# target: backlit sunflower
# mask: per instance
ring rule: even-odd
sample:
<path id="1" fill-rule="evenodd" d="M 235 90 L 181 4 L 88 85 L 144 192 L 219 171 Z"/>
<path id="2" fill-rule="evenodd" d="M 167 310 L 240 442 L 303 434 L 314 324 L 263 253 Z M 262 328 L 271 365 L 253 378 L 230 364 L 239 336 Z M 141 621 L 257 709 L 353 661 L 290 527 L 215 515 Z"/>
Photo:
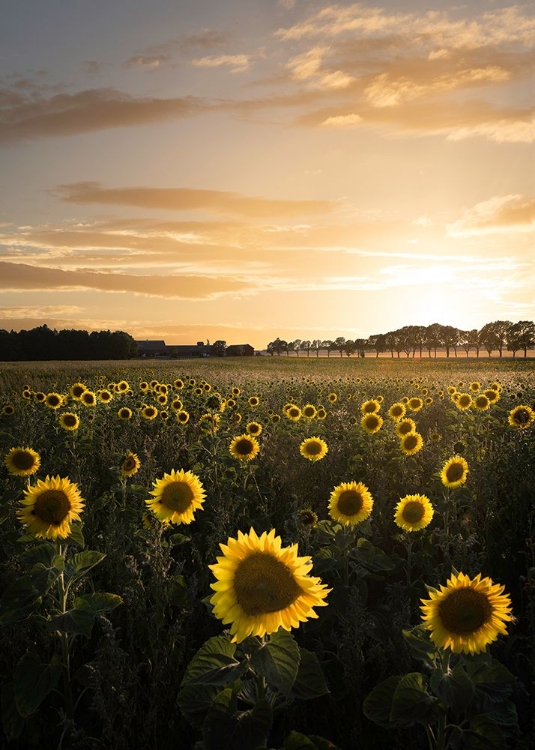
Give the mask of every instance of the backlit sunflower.
<path id="1" fill-rule="evenodd" d="M 522 429 L 528 428 L 535 420 L 535 413 L 529 406 L 523 405 L 519 405 L 510 411 L 508 417 L 508 423 L 512 426 Z"/>
<path id="2" fill-rule="evenodd" d="M 239 531 L 237 539 L 229 537 L 226 545 L 220 544 L 223 556 L 217 558 L 217 563 L 209 566 L 217 580 L 211 587 L 215 591 L 210 600 L 214 606 L 213 613 L 225 624 L 229 624 L 233 642 L 240 642 L 250 635 L 262 636 L 275 632 L 281 627 L 288 631 L 311 618 L 318 618 L 313 608 L 319 606 L 326 606 L 326 597 L 330 590 L 317 578 L 309 575 L 312 563 L 310 556 L 298 557 L 297 544 L 282 548 L 280 536 L 275 536 L 275 529 L 258 537 L 252 527 L 247 535 Z"/>
<path id="3" fill-rule="evenodd" d="M 463 457 L 456 455 L 446 461 L 441 471 L 440 476 L 442 483 L 447 487 L 452 488 L 456 488 L 465 483 L 469 469 L 467 461 Z"/>
<path id="4" fill-rule="evenodd" d="M 328 447 L 325 441 L 318 437 L 311 437 L 302 441 L 300 445 L 300 452 L 303 457 L 311 461 L 315 462 L 324 458 L 328 451 Z"/>
<path id="5" fill-rule="evenodd" d="M 146 405 L 141 409 L 141 414 L 143 418 L 149 420 L 153 420 L 157 417 L 158 413 L 158 409 L 155 407 L 150 405 Z"/>
<path id="6" fill-rule="evenodd" d="M 175 524 L 190 524 L 194 519 L 195 510 L 201 509 L 205 498 L 205 491 L 201 482 L 197 476 L 189 471 L 181 470 L 177 472 L 173 469 L 170 474 L 165 473 L 163 478 L 152 483 L 155 489 L 150 492 L 154 497 L 144 501 L 159 521 Z"/>
<path id="7" fill-rule="evenodd" d="M 469 388 L 472 393 L 477 393 L 480 391 L 481 387 L 481 383 L 477 381 L 474 381 L 469 384 Z"/>
<path id="8" fill-rule="evenodd" d="M 364 416 L 362 418 L 360 423 L 363 429 L 369 434 L 373 434 L 379 431 L 383 424 L 383 419 L 379 414 L 372 412 L 373 413 L 368 413 Z"/>
<path id="9" fill-rule="evenodd" d="M 338 397 L 336 393 L 335 392 L 331 392 L 328 396 L 328 401 L 331 403 L 335 403 L 338 399 Z"/>
<path id="10" fill-rule="evenodd" d="M 65 412 L 59 416 L 59 423 L 62 428 L 68 431 L 74 432 L 78 429 L 80 424 L 80 420 L 78 416 L 74 413 L 70 412 Z"/>
<path id="11" fill-rule="evenodd" d="M 81 403 L 88 407 L 95 407 L 97 402 L 96 394 L 92 391 L 86 389 L 81 395 L 80 399 Z"/>
<path id="12" fill-rule="evenodd" d="M 280 415 L 275 413 L 270 416 L 270 419 L 272 423 L 279 423 L 281 418 Z"/>
<path id="13" fill-rule="evenodd" d="M 473 400 L 473 405 L 476 409 L 480 411 L 484 411 L 489 409 L 491 403 L 485 394 L 481 393 L 477 394 Z"/>
<path id="14" fill-rule="evenodd" d="M 412 432 L 416 432 L 416 424 L 413 419 L 407 418 L 403 418 L 398 421 L 395 427 L 395 432 L 397 436 L 401 438 L 406 435 Z"/>
<path id="15" fill-rule="evenodd" d="M 247 424 L 246 429 L 247 433 L 254 436 L 259 436 L 262 432 L 263 429 L 261 424 L 257 422 L 251 422 Z"/>
<path id="16" fill-rule="evenodd" d="M 330 517 L 346 525 L 356 525 L 367 519 L 371 514 L 373 506 L 373 499 L 369 489 L 362 483 L 353 481 L 349 483 L 342 483 L 336 487 L 331 493 L 328 508 Z"/>
<path id="17" fill-rule="evenodd" d="M 395 509 L 394 521 L 398 526 L 406 531 L 417 531 L 428 526 L 432 519 L 434 514 L 434 509 L 429 499 L 424 495 L 407 495 L 400 500 Z"/>
<path id="18" fill-rule="evenodd" d="M 375 413 L 379 411 L 381 407 L 381 405 L 379 401 L 375 399 L 371 399 L 366 401 L 361 404 L 361 411 L 363 415 Z"/>
<path id="19" fill-rule="evenodd" d="M 71 482 L 68 478 L 62 478 L 58 476 L 52 477 L 47 476 L 45 480 L 37 480 L 36 484 L 30 487 L 24 491 L 24 497 L 21 501 L 23 508 L 17 511 L 17 515 L 20 521 L 28 527 L 28 531 L 37 537 L 52 539 L 64 539 L 69 536 L 71 529 L 71 521 L 80 520 L 80 513 L 84 507 L 84 503 L 76 484 Z"/>
<path id="20" fill-rule="evenodd" d="M 200 417 L 199 424 L 201 431 L 207 434 L 214 434 L 219 430 L 220 416 L 217 414 L 205 413 Z"/>
<path id="21" fill-rule="evenodd" d="M 248 402 L 251 407 L 255 407 L 259 405 L 260 401 L 259 397 L 255 396 L 251 396 L 248 400 Z"/>
<path id="22" fill-rule="evenodd" d="M 430 638 L 437 647 L 459 653 L 477 654 L 485 651 L 487 645 L 496 640 L 499 634 L 507 634 L 506 622 L 512 621 L 510 596 L 503 593 L 505 586 L 496 584 L 488 577 L 482 578 L 480 573 L 472 580 L 467 575 L 454 571 L 445 586 L 440 585 L 440 590 L 429 588 L 430 599 L 422 600 L 422 617 L 424 628 L 430 631 Z"/>
<path id="23" fill-rule="evenodd" d="M 410 398 L 407 405 L 412 411 L 416 412 L 422 409 L 424 404 L 423 400 L 421 398 L 417 397 L 414 397 Z"/>
<path id="24" fill-rule="evenodd" d="M 472 396 L 468 393 L 460 393 L 455 401 L 456 406 L 461 410 L 465 410 L 469 409 L 472 405 Z"/>
<path id="25" fill-rule="evenodd" d="M 79 400 L 82 394 L 87 388 L 84 383 L 78 382 L 70 386 L 69 392 L 72 398 L 76 400 Z"/>
<path id="26" fill-rule="evenodd" d="M 420 451 L 423 446 L 423 439 L 421 435 L 417 432 L 413 432 L 405 435 L 401 438 L 400 445 L 401 449 L 405 455 L 413 455 L 419 451 Z"/>
<path id="27" fill-rule="evenodd" d="M 176 389 L 181 390 L 184 388 L 184 384 L 185 385 L 183 380 L 179 378 L 175 379 L 173 384 Z"/>
<path id="28" fill-rule="evenodd" d="M 286 416 L 292 421 L 298 421 L 301 417 L 301 410 L 297 405 L 291 404 L 285 411 Z"/>
<path id="29" fill-rule="evenodd" d="M 403 418 L 406 412 L 406 408 L 404 404 L 400 402 L 395 402 L 397 403 L 392 404 L 388 410 L 388 415 L 392 420 L 397 421 Z"/>
<path id="30" fill-rule="evenodd" d="M 250 461 L 256 457 L 260 450 L 260 446 L 256 438 L 249 434 L 244 434 L 234 438 L 229 445 L 229 451 L 232 457 L 238 460 L 246 462 Z"/>
<path id="31" fill-rule="evenodd" d="M 500 399 L 500 395 L 498 391 L 489 388 L 483 392 L 484 394 L 488 399 L 491 403 L 495 403 Z"/>
<path id="32" fill-rule="evenodd" d="M 109 390 L 105 389 L 102 389 L 97 392 L 97 396 L 101 403 L 108 403 L 113 399 L 113 395 L 112 394 Z"/>
<path id="33" fill-rule="evenodd" d="M 126 407 L 122 407 L 118 410 L 117 415 L 121 420 L 126 421 L 132 418 L 132 411 L 130 408 Z"/>
<path id="34" fill-rule="evenodd" d="M 316 415 L 317 411 L 315 406 L 311 404 L 306 404 L 303 408 L 302 410 L 302 414 L 305 419 L 310 420 L 314 419 Z"/>
<path id="35" fill-rule="evenodd" d="M 27 446 L 26 448 L 11 448 L 5 456 L 4 463 L 11 475 L 18 476 L 29 476 L 35 473 L 39 469 L 41 461 L 40 456 L 37 452 Z"/>
<path id="36" fill-rule="evenodd" d="M 54 410 L 59 408 L 63 403 L 63 396 L 55 392 L 51 392 L 46 395 L 44 403 L 46 404 L 46 406 Z"/>
<path id="37" fill-rule="evenodd" d="M 326 418 L 327 414 L 326 410 L 322 407 L 318 407 L 317 414 L 317 416 L 316 414 L 318 420 L 323 420 Z"/>
<path id="38" fill-rule="evenodd" d="M 312 509 L 308 508 L 309 509 L 303 509 L 299 511 L 299 520 L 302 526 L 309 527 L 314 527 L 318 522 L 318 517 L 316 513 Z"/>
<path id="39" fill-rule="evenodd" d="M 14 406 L 10 404 L 7 404 L 3 406 L 2 410 L 2 414 L 6 416 L 10 416 L 14 415 L 16 410 Z"/>
<path id="40" fill-rule="evenodd" d="M 189 420 L 190 415 L 187 411 L 183 410 L 179 410 L 177 413 L 176 417 L 177 421 L 181 424 L 186 424 Z"/>
<path id="41" fill-rule="evenodd" d="M 123 477 L 128 477 L 132 476 L 137 473 L 141 465 L 141 463 L 136 453 L 128 452 L 125 457 L 122 463 L 120 468 L 120 472 Z"/>

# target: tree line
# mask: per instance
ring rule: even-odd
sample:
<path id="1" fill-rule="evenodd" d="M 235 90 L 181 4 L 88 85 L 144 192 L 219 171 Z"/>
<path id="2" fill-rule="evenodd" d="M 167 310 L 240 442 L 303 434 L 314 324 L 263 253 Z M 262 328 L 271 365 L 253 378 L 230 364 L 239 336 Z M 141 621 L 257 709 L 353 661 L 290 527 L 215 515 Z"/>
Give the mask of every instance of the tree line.
<path id="1" fill-rule="evenodd" d="M 511 351 L 514 358 L 518 352 L 522 352 L 526 358 L 528 350 L 535 347 L 535 323 L 531 321 L 519 321 L 515 323 L 508 321 L 495 321 L 486 324 L 479 330 L 462 330 L 452 326 L 445 326 L 437 323 L 427 326 L 407 326 L 382 334 L 375 334 L 366 339 L 359 338 L 352 340 L 339 337 L 333 340 L 304 340 L 298 339 L 288 342 L 279 338 L 268 343 L 266 350 L 271 356 L 284 354 L 288 356 L 293 352 L 297 357 L 302 352 L 309 356 L 312 351 L 318 358 L 320 351 L 326 351 L 328 358 L 332 352 L 339 352 L 341 358 L 345 353 L 348 357 L 355 354 L 360 357 L 365 357 L 367 352 L 375 352 L 376 357 L 383 353 L 389 352 L 392 358 L 403 354 L 407 357 L 423 356 L 436 357 L 438 349 L 445 350 L 447 357 L 458 356 L 458 350 L 464 351 L 467 357 L 473 352 L 477 358 L 483 350 L 490 357 L 494 351 L 502 357 L 504 351 Z"/>
<path id="2" fill-rule="evenodd" d="M 46 324 L 29 330 L 22 330 L 18 332 L 0 329 L 0 361 L 56 360 L 86 360 L 129 359 L 136 356 L 138 347 L 132 336 L 122 331 L 94 331 L 90 333 L 85 330 L 66 329 L 58 331 L 49 328 Z"/>

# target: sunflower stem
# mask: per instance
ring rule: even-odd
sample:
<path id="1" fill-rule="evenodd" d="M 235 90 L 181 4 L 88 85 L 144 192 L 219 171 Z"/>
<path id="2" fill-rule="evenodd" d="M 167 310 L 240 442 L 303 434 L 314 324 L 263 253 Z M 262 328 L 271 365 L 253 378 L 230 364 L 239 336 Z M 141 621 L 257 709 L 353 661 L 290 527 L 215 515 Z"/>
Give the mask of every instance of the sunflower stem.
<path id="1" fill-rule="evenodd" d="M 68 636 L 66 632 L 62 631 L 58 631 L 61 648 L 64 694 L 65 710 L 67 718 L 72 721 L 74 714 L 74 710 L 70 674 L 70 653 Z M 67 610 L 68 588 L 65 583 L 64 573 L 62 570 L 58 578 L 58 595 L 60 610 L 60 614 L 65 614 Z M 65 558 L 65 551 L 62 544 L 58 541 L 56 546 L 57 554 Z"/>
<path id="2" fill-rule="evenodd" d="M 406 543 L 407 551 L 407 566 L 406 570 L 407 578 L 407 586 L 411 585 L 412 556 L 412 551 L 413 539 L 409 531 Z"/>

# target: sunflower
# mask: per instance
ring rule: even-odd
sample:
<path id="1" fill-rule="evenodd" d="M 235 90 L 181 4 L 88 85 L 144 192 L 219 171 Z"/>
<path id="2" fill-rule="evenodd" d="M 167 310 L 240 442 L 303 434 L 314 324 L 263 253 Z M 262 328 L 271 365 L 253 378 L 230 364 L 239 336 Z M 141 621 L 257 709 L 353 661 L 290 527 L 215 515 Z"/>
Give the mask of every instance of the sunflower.
<path id="1" fill-rule="evenodd" d="M 207 434 L 213 435 L 219 430 L 220 416 L 217 414 L 205 413 L 200 417 L 199 424 L 201 431 Z"/>
<path id="2" fill-rule="evenodd" d="M 447 460 L 442 469 L 440 476 L 442 483 L 447 487 L 452 488 L 456 488 L 464 484 L 467 478 L 467 474 L 469 470 L 467 461 L 463 457 L 456 455 Z"/>
<path id="3" fill-rule="evenodd" d="M 141 465 L 141 463 L 136 453 L 128 452 L 125 457 L 122 463 L 120 468 L 120 472 L 123 477 L 128 477 L 132 476 L 137 473 Z"/>
<path id="4" fill-rule="evenodd" d="M 63 396 L 55 392 L 51 392 L 46 395 L 44 403 L 46 404 L 46 406 L 54 410 L 59 408 L 63 403 Z"/>
<path id="5" fill-rule="evenodd" d="M 246 428 L 246 432 L 251 435 L 255 436 L 259 436 L 262 432 L 263 429 L 261 424 L 257 422 L 251 422 L 247 424 Z"/>
<path id="6" fill-rule="evenodd" d="M 388 415 L 392 420 L 397 421 L 403 418 L 406 412 L 406 408 L 404 404 L 400 402 L 395 402 L 397 403 L 392 404 L 388 410 Z"/>
<path id="7" fill-rule="evenodd" d="M 256 438 L 249 434 L 243 434 L 234 438 L 229 445 L 229 451 L 232 457 L 244 462 L 252 461 L 260 451 L 260 446 Z"/>
<path id="8" fill-rule="evenodd" d="M 125 392 L 129 390 L 129 383 L 125 380 L 121 380 L 116 386 L 116 390 L 119 392 Z"/>
<path id="9" fill-rule="evenodd" d="M 318 517 L 316 513 L 312 509 L 308 508 L 309 509 L 303 509 L 299 511 L 299 519 L 302 526 L 309 527 L 314 527 L 318 522 Z"/>
<path id="10" fill-rule="evenodd" d="M 184 384 L 185 385 L 183 380 L 179 378 L 178 378 L 176 379 L 175 379 L 173 384 L 176 389 L 178 390 L 182 390 L 184 388 Z"/>
<path id="11" fill-rule="evenodd" d="M 343 483 L 335 487 L 330 496 L 329 505 L 329 515 L 335 520 L 347 525 L 356 525 L 367 519 L 370 515 L 373 507 L 373 498 L 368 488 L 361 482 L 357 483 L 353 481 L 349 483 Z"/>
<path id="12" fill-rule="evenodd" d="M 405 455 L 413 455 L 419 451 L 423 446 L 423 439 L 421 435 L 417 432 L 412 432 L 405 435 L 401 438 L 400 445 L 401 449 Z"/>
<path id="13" fill-rule="evenodd" d="M 108 403 L 113 399 L 113 395 L 110 391 L 106 389 L 102 389 L 97 392 L 98 399 L 103 403 Z"/>
<path id="14" fill-rule="evenodd" d="M 167 405 L 168 401 L 167 395 L 163 393 L 159 393 L 159 394 L 156 399 L 159 404 L 163 406 L 163 405 Z"/>
<path id="15" fill-rule="evenodd" d="M 84 507 L 84 503 L 79 491 L 78 486 L 67 478 L 62 478 L 58 476 L 52 477 L 47 476 L 45 480 L 37 480 L 36 484 L 30 487 L 24 491 L 24 497 L 21 502 L 24 507 L 16 512 L 21 522 L 27 526 L 30 533 L 36 536 L 50 539 L 65 538 L 70 535 L 72 520 L 80 520 L 80 513 Z"/>
<path id="16" fill-rule="evenodd" d="M 80 399 L 81 403 L 88 407 L 95 407 L 97 402 L 96 394 L 93 391 L 87 390 L 82 393 Z"/>
<path id="17" fill-rule="evenodd" d="M 232 395 L 236 398 L 240 396 L 241 392 L 240 388 L 238 387 L 233 387 L 231 390 Z"/>
<path id="18" fill-rule="evenodd" d="M 326 418 L 327 414 L 326 410 L 322 407 L 318 407 L 318 408 L 316 416 L 318 420 L 323 420 Z"/>
<path id="19" fill-rule="evenodd" d="M 140 381 L 139 384 L 139 390 L 143 392 L 145 392 L 149 389 L 149 385 L 148 382 L 144 381 Z"/>
<path id="20" fill-rule="evenodd" d="M 500 398 L 500 394 L 496 391 L 490 388 L 486 390 L 485 389 L 484 394 L 491 403 L 496 403 Z"/>
<path id="21" fill-rule="evenodd" d="M 302 410 L 302 414 L 305 419 L 310 420 L 314 419 L 316 415 L 317 411 L 315 406 L 311 404 L 306 404 L 303 408 Z"/>
<path id="22" fill-rule="evenodd" d="M 315 462 L 324 458 L 328 451 L 328 447 L 325 441 L 318 437 L 311 437 L 304 440 L 300 445 L 300 451 L 301 455 L 311 461 Z"/>
<path id="23" fill-rule="evenodd" d="M 328 401 L 331 403 L 335 403 L 338 399 L 338 397 L 336 393 L 335 392 L 331 392 L 328 396 Z"/>
<path id="24" fill-rule="evenodd" d="M 270 416 L 270 418 L 272 423 L 279 423 L 281 418 L 280 415 L 275 413 Z"/>
<path id="25" fill-rule="evenodd" d="M 177 524 L 190 524 L 194 519 L 194 512 L 202 507 L 205 497 L 205 491 L 201 482 L 197 476 L 189 471 L 181 470 L 177 472 L 173 469 L 170 474 L 165 473 L 163 478 L 152 483 L 155 489 L 150 492 L 154 497 L 145 501 L 158 520 L 168 523 Z"/>
<path id="26" fill-rule="evenodd" d="M 457 392 L 457 388 L 454 386 L 449 386 L 447 389 L 448 394 L 451 396 L 452 396 Z"/>
<path id="27" fill-rule="evenodd" d="M 366 401 L 361 404 L 361 411 L 363 415 L 375 413 L 379 411 L 381 407 L 380 402 L 376 399 L 372 399 Z"/>
<path id="28" fill-rule="evenodd" d="M 508 422 L 510 425 L 521 429 L 527 429 L 535 420 L 535 412 L 528 406 L 524 405 L 520 405 L 509 411 Z"/>
<path id="29" fill-rule="evenodd" d="M 142 408 L 141 413 L 142 417 L 148 420 L 153 420 L 158 416 L 158 410 L 155 406 L 146 405 Z"/>
<path id="30" fill-rule="evenodd" d="M 292 403 L 285 411 L 286 416 L 292 421 L 299 421 L 302 413 L 300 408 Z"/>
<path id="31" fill-rule="evenodd" d="M 364 430 L 369 434 L 373 434 L 379 431 L 383 424 L 383 420 L 381 416 L 375 412 L 371 412 L 362 417 L 361 421 L 361 425 Z"/>
<path id="32" fill-rule="evenodd" d="M 430 639 L 437 647 L 459 653 L 477 654 L 485 651 L 487 645 L 496 640 L 499 634 L 507 634 L 505 622 L 513 620 L 510 596 L 503 593 L 505 586 L 496 584 L 488 577 L 482 578 L 480 573 L 473 579 L 462 573 L 454 571 L 445 586 L 440 585 L 440 590 L 429 588 L 430 598 L 422 601 L 422 617 L 424 628 L 430 631 Z"/>
<path id="33" fill-rule="evenodd" d="M 40 391 L 39 392 L 35 392 L 34 396 L 36 401 L 40 402 L 41 403 L 45 401 L 46 397 L 45 393 Z"/>
<path id="34" fill-rule="evenodd" d="M 401 499 L 395 509 L 394 521 L 398 526 L 406 531 L 417 531 L 428 526 L 432 519 L 434 514 L 434 509 L 429 499 L 424 495 L 415 494 L 406 496 Z"/>
<path id="35" fill-rule="evenodd" d="M 78 382 L 70 386 L 69 392 L 72 398 L 79 401 L 82 394 L 87 388 L 84 383 Z"/>
<path id="36" fill-rule="evenodd" d="M 59 423 L 62 428 L 68 431 L 75 431 L 79 428 L 80 422 L 79 416 L 74 413 L 70 412 L 65 412 L 59 416 Z"/>
<path id="37" fill-rule="evenodd" d="M 395 432 L 397 436 L 401 438 L 406 435 L 412 432 L 416 432 L 416 424 L 413 419 L 408 418 L 404 418 L 397 422 L 395 428 Z"/>
<path id="38" fill-rule="evenodd" d="M 281 627 L 288 631 L 311 618 L 318 617 L 313 607 L 327 605 L 325 599 L 330 590 L 317 578 L 309 575 L 312 563 L 310 556 L 298 557 L 297 543 L 289 547 L 282 547 L 281 538 L 275 535 L 275 529 L 258 537 L 252 527 L 247 535 L 239 531 L 237 539 L 228 538 L 226 545 L 220 544 L 223 556 L 217 558 L 217 563 L 209 566 L 217 580 L 211 587 L 215 592 L 209 601 L 214 605 L 213 613 L 225 624 L 231 624 L 230 630 L 233 642 L 240 642 L 250 635 L 262 636 L 275 632 Z"/>
<path id="39" fill-rule="evenodd" d="M 477 393 L 480 391 L 481 387 L 481 383 L 477 381 L 474 381 L 469 384 L 469 388 L 472 393 Z"/>
<path id="40" fill-rule="evenodd" d="M 11 475 L 18 476 L 29 476 L 33 474 L 39 469 L 41 461 L 40 456 L 37 452 L 27 446 L 26 448 L 11 448 L 5 456 L 4 463 Z"/>
<path id="41" fill-rule="evenodd" d="M 407 405 L 408 405 L 409 409 L 410 409 L 415 412 L 420 411 L 423 407 L 424 403 L 422 399 L 418 397 L 414 397 L 410 398 Z"/>
<path id="42" fill-rule="evenodd" d="M 122 407 L 118 410 L 117 415 L 120 419 L 125 421 L 131 419 L 132 417 L 132 411 L 130 408 L 126 407 Z"/>
<path id="43" fill-rule="evenodd" d="M 260 404 L 260 400 L 259 397 L 255 396 L 251 396 L 248 400 L 249 405 L 252 407 L 256 407 Z"/>
<path id="44" fill-rule="evenodd" d="M 469 409 L 472 405 L 472 396 L 468 393 L 460 393 L 457 398 L 455 402 L 457 407 L 461 410 L 465 410 Z"/>
<path id="45" fill-rule="evenodd" d="M 186 424 L 189 420 L 190 416 L 188 412 L 184 410 L 179 410 L 177 413 L 176 418 L 178 422 L 182 424 Z"/>
<path id="46" fill-rule="evenodd" d="M 476 409 L 480 411 L 484 411 L 489 409 L 491 403 L 485 394 L 481 393 L 476 395 L 473 401 L 473 405 Z"/>

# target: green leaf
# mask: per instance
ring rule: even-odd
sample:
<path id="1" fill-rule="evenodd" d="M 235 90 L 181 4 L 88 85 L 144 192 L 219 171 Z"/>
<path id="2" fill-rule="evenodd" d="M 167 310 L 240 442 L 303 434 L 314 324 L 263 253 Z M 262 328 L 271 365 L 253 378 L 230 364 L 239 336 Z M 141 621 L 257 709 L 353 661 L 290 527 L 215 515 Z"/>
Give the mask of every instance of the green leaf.
<path id="1" fill-rule="evenodd" d="M 305 699 L 312 699 L 329 693 L 328 687 L 325 681 L 319 661 L 314 653 L 303 648 L 300 648 L 300 660 L 297 675 L 292 690 L 293 694 L 298 698 Z"/>
<path id="2" fill-rule="evenodd" d="M 42 663 L 36 654 L 29 652 L 20 659 L 15 668 L 13 678 L 13 691 L 16 708 L 22 717 L 28 717 L 34 713 L 44 699 L 56 685 L 62 673 L 62 667 L 60 657 L 55 655 L 50 663 Z"/>
<path id="3" fill-rule="evenodd" d="M 507 744 L 505 738 L 498 725 L 485 715 L 474 716 L 470 722 L 469 729 L 464 731 L 463 738 L 466 747 L 472 750 L 507 750 Z"/>
<path id="4" fill-rule="evenodd" d="M 118 595 L 110 593 L 101 592 L 97 593 L 87 594 L 76 598 L 74 602 L 74 609 L 89 609 L 95 613 L 99 613 L 110 612 L 123 603 L 123 599 Z"/>
<path id="5" fill-rule="evenodd" d="M 181 712 L 189 723 L 198 728 L 202 727 L 205 718 L 212 705 L 214 699 L 220 690 L 220 686 L 190 683 L 180 688 L 177 698 L 177 703 Z"/>
<path id="6" fill-rule="evenodd" d="M 5 735 L 8 741 L 17 739 L 21 734 L 24 727 L 25 721 L 20 715 L 16 707 L 13 687 L 13 683 L 5 683 L 1 689 L 1 706 L 2 728 Z"/>
<path id="7" fill-rule="evenodd" d="M 192 538 L 180 533 L 175 533 L 169 537 L 169 541 L 172 546 L 179 546 L 187 543 L 191 541 Z"/>
<path id="8" fill-rule="evenodd" d="M 105 554 L 97 551 L 88 550 L 75 554 L 69 559 L 68 564 L 76 573 L 83 571 L 96 566 L 105 558 Z"/>
<path id="9" fill-rule="evenodd" d="M 394 694 L 390 718 L 397 726 L 411 725 L 418 722 L 423 723 L 429 723 L 431 719 L 436 717 L 436 713 L 433 709 L 438 708 L 438 701 L 427 693 L 425 680 L 420 672 L 405 674 L 399 681 Z"/>
<path id="10" fill-rule="evenodd" d="M 95 619 L 95 612 L 90 609 L 85 605 L 76 607 L 64 613 L 52 618 L 49 622 L 53 628 L 66 633 L 83 635 L 90 638 Z"/>
<path id="11" fill-rule="evenodd" d="M 434 694 L 437 696 L 456 712 L 465 711 L 474 696 L 474 686 L 467 674 L 463 666 L 459 665 L 452 670 L 449 674 L 444 674 L 441 669 L 436 669 L 432 674 L 430 678 L 430 687 Z"/>
<path id="12" fill-rule="evenodd" d="M 185 579 L 182 575 L 177 575 L 169 579 L 167 583 L 167 594 L 171 605 L 178 606 L 183 606 L 189 601 L 189 594 L 187 585 Z"/>
<path id="13" fill-rule="evenodd" d="M 430 640 L 428 632 L 420 626 L 417 626 L 409 630 L 402 630 L 403 636 L 408 645 L 411 655 L 414 658 L 425 661 L 426 663 L 430 663 L 430 656 L 436 651 L 436 647 Z"/>
<path id="14" fill-rule="evenodd" d="M 25 576 L 11 583 L 4 592 L 0 604 L 0 625 L 8 625 L 26 618 L 42 601 L 42 595 L 36 586 L 33 580 L 30 576 Z"/>
<path id="15" fill-rule="evenodd" d="M 315 573 L 320 575 L 328 571 L 335 569 L 340 563 L 332 547 L 321 547 L 313 557 L 313 565 Z"/>
<path id="16" fill-rule="evenodd" d="M 71 525 L 71 531 L 69 536 L 65 539 L 65 543 L 68 544 L 75 545 L 83 549 L 85 546 L 85 540 L 82 531 L 81 523 L 80 525 L 75 523 Z"/>
<path id="17" fill-rule="evenodd" d="M 251 664 L 256 671 L 265 677 L 268 685 L 272 690 L 288 695 L 292 689 L 297 676 L 300 659 L 300 652 L 299 647 L 291 633 L 281 628 L 271 635 L 269 640 L 257 651 L 252 655 Z"/>
<path id="18" fill-rule="evenodd" d="M 372 544 L 367 539 L 360 537 L 356 547 L 351 552 L 351 558 L 354 559 L 365 568 L 372 572 L 382 572 L 394 570 L 394 564 L 387 554 L 382 550 Z"/>
<path id="19" fill-rule="evenodd" d="M 338 750 L 340 749 L 328 740 L 320 736 L 314 735 L 305 735 L 294 730 L 290 732 L 283 745 L 283 750 Z"/>
<path id="20" fill-rule="evenodd" d="M 489 661 L 473 659 L 475 660 L 468 662 L 467 667 L 468 672 L 475 685 L 476 693 L 492 701 L 499 702 L 511 694 L 515 682 L 515 678 L 504 665 L 494 660 Z"/>
<path id="21" fill-rule="evenodd" d="M 272 722 L 272 711 L 268 703 L 265 699 L 258 700 L 251 710 L 229 712 L 229 704 L 231 704 L 232 691 L 228 687 L 224 693 L 217 697 L 207 716 L 203 729 L 203 738 L 206 750 L 253 750 L 265 745 Z"/>
<path id="22" fill-rule="evenodd" d="M 240 663 L 234 657 L 236 649 L 236 644 L 231 643 L 229 639 L 223 636 L 216 636 L 207 640 L 197 652 L 188 666 L 180 687 L 190 684 L 203 685 L 224 685 L 235 680 L 243 670 Z"/>
<path id="23" fill-rule="evenodd" d="M 391 722 L 390 718 L 391 714 L 393 698 L 401 677 L 397 676 L 393 676 L 375 686 L 365 699 L 363 705 L 363 711 L 366 717 L 378 724 L 382 726 L 390 726 Z"/>
<path id="24" fill-rule="evenodd" d="M 20 556 L 21 561 L 29 565 L 34 565 L 37 563 L 41 563 L 48 567 L 52 567 L 52 562 L 56 554 L 56 546 L 48 542 L 44 542 L 46 543 L 38 544 L 25 550 Z"/>
<path id="25" fill-rule="evenodd" d="M 502 701 L 504 702 L 494 704 L 487 709 L 485 715 L 497 724 L 501 726 L 516 726 L 518 723 L 518 717 L 515 704 L 508 700 Z"/>

